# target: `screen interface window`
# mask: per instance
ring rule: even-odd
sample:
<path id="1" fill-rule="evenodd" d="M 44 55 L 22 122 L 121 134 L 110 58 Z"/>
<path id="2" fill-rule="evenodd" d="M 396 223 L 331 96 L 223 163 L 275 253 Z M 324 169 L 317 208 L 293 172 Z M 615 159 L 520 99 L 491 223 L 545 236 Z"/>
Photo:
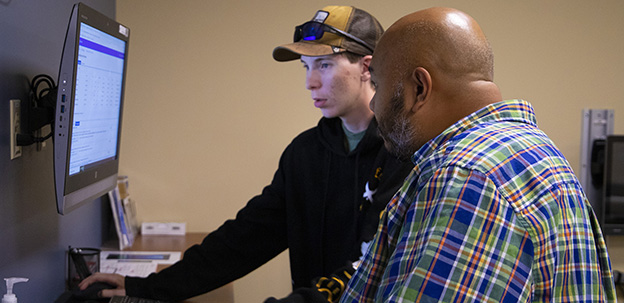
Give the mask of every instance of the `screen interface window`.
<path id="1" fill-rule="evenodd" d="M 80 28 L 78 59 L 75 83 L 75 93 L 69 169 L 69 174 L 72 175 L 85 170 L 92 165 L 116 158 L 120 114 L 123 76 L 126 42 L 83 23 Z"/>

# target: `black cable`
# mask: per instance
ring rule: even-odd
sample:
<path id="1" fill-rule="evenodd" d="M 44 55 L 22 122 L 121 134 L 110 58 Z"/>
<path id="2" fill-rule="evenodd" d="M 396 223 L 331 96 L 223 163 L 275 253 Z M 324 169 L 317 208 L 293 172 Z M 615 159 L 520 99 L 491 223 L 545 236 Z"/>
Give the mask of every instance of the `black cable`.
<path id="1" fill-rule="evenodd" d="M 43 142 L 53 136 L 54 128 L 54 118 L 55 112 L 57 87 L 55 81 L 50 75 L 40 74 L 33 77 L 30 83 L 30 103 L 27 128 L 28 130 L 26 134 L 17 134 L 17 145 L 24 146 L 36 143 Z M 43 137 L 37 137 L 32 133 L 48 124 L 52 126 L 49 134 Z"/>
<path id="2" fill-rule="evenodd" d="M 36 100 L 43 98 L 46 94 L 44 94 L 44 92 L 48 92 L 52 89 L 56 88 L 56 85 L 54 79 L 53 79 L 48 75 L 42 74 L 41 74 L 34 76 L 31 82 L 31 92 L 37 97 Z M 47 88 L 43 89 L 38 94 L 39 87 L 42 83 L 46 84 Z"/>
<path id="3" fill-rule="evenodd" d="M 48 75 L 42 74 L 34 76 L 31 82 L 31 93 L 34 98 L 34 102 L 37 102 L 45 97 L 52 89 L 56 88 L 55 81 Z M 40 84 L 46 84 L 47 88 L 45 88 L 38 92 Z M 40 106 L 40 104 L 35 103 L 35 106 Z"/>

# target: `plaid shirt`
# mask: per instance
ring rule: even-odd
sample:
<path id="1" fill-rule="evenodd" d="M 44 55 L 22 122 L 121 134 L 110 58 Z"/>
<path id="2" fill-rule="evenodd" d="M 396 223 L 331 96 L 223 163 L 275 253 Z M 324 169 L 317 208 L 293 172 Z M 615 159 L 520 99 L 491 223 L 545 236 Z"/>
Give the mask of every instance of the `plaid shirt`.
<path id="1" fill-rule="evenodd" d="M 562 302 L 594 302 L 615 301 L 616 297 L 606 245 L 595 216 L 576 177 L 564 157 L 545 134 L 538 129 L 532 106 L 523 100 L 510 100 L 491 105 L 459 121 L 417 151 L 413 157 L 415 168 L 383 213 L 378 231 L 363 262 L 349 283 L 341 302 Z"/>

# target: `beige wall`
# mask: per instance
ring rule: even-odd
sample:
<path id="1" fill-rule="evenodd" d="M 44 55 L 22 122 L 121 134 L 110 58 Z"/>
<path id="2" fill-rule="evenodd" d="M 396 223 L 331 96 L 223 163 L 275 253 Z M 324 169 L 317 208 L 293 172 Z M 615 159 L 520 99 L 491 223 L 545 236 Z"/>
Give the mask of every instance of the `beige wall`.
<path id="1" fill-rule="evenodd" d="M 122 173 L 129 175 L 131 182 L 130 192 L 138 204 L 140 221 L 187 221 L 189 231 L 211 231 L 230 218 L 270 181 L 282 151 L 295 135 L 316 124 L 320 114 L 313 106 L 308 93 L 304 88 L 304 72 L 299 62 L 279 63 L 272 60 L 271 51 L 278 44 L 290 42 L 294 26 L 309 20 L 317 9 L 337 2 L 279 0 L 255 1 L 251 0 L 209 1 L 117 0 L 117 19 L 131 28 L 130 60 L 126 96 L 121 162 Z M 603 1 L 460 1 L 382 1 L 363 0 L 338 3 L 358 6 L 374 14 L 386 28 L 399 17 L 415 10 L 435 5 L 452 6 L 466 11 L 479 21 L 492 44 L 496 59 L 496 78 L 505 98 L 525 98 L 534 104 L 540 125 L 559 146 L 577 172 L 579 168 L 581 114 L 582 108 L 610 108 L 615 110 L 615 133 L 624 133 L 624 0 Z M 258 302 L 271 295 L 282 296 L 288 293 L 290 284 L 287 256 L 283 253 L 277 260 L 235 283 L 235 295 L 238 302 Z M 624 247 L 621 239 L 610 239 L 617 250 Z M 616 264 L 624 256 L 613 256 Z"/>

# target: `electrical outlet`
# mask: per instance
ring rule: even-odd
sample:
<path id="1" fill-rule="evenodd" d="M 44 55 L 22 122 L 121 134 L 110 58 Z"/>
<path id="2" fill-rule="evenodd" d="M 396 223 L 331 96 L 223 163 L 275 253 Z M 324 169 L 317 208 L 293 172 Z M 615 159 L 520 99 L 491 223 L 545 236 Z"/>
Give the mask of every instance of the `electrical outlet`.
<path id="1" fill-rule="evenodd" d="M 20 134 L 21 126 L 21 100 L 17 99 L 11 99 L 10 102 L 10 145 L 11 159 L 19 158 L 22 154 L 22 147 L 17 145 L 16 139 L 19 132 Z"/>

